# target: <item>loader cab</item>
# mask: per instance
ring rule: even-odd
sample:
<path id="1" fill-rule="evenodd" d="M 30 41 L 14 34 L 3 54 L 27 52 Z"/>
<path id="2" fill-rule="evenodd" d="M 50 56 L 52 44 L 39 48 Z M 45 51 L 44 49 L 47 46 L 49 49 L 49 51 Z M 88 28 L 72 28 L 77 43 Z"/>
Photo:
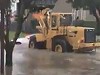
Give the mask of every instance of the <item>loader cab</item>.
<path id="1" fill-rule="evenodd" d="M 58 27 L 61 26 L 70 26 L 72 22 L 72 13 L 52 13 L 51 18 L 51 28 L 53 28 L 53 29 Z"/>
<path id="2" fill-rule="evenodd" d="M 39 17 L 38 22 L 39 22 L 39 26 L 36 26 L 36 28 L 37 28 L 41 31 L 43 32 L 45 27 L 46 32 L 47 31 L 50 29 L 56 29 L 60 26 L 70 26 L 72 22 L 72 13 L 51 13 L 51 14 L 47 16 L 48 15 L 43 15 Z M 37 18 L 37 15 L 34 17 Z"/>
<path id="3" fill-rule="evenodd" d="M 70 26 L 72 22 L 72 15 L 70 14 L 61 14 L 60 21 L 60 25 L 66 26 Z"/>

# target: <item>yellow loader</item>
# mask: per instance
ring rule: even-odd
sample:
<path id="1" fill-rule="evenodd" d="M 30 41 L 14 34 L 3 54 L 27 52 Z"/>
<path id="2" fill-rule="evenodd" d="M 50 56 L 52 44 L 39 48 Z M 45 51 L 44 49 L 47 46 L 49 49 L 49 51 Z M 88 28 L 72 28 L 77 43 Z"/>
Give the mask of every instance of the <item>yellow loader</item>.
<path id="1" fill-rule="evenodd" d="M 91 51 L 96 48 L 100 47 L 100 42 L 98 42 L 96 41 L 95 28 L 85 27 L 77 26 L 72 25 L 72 13 L 56 13 L 50 12 L 50 10 L 46 11 L 42 11 L 38 13 L 35 13 L 32 15 L 34 19 L 36 19 L 38 23 L 36 27 L 39 31 L 40 32 L 31 35 L 29 39 L 29 48 L 33 47 L 35 48 L 44 49 L 42 48 L 48 49 L 53 51 L 62 52 L 72 52 L 70 51 L 78 52 L 83 51 L 81 52 L 87 51 Z"/>

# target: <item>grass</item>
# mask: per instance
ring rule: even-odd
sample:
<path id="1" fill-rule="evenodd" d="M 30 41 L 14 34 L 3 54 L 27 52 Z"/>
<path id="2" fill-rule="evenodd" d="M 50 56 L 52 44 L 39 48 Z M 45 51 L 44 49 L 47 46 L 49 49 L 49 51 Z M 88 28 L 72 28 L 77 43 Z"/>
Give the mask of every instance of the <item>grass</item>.
<path id="1" fill-rule="evenodd" d="M 9 34 L 9 38 L 10 40 L 14 38 L 15 34 L 15 32 L 14 31 L 10 31 Z M 24 37 L 25 37 L 26 34 L 21 32 L 20 36 L 19 37 L 19 38 Z"/>

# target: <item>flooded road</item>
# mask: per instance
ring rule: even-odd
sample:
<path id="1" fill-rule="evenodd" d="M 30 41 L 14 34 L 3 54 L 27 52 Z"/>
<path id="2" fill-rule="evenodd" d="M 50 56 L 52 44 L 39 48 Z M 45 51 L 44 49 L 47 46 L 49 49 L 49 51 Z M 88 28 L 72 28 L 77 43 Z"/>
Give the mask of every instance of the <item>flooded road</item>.
<path id="1" fill-rule="evenodd" d="M 32 49 L 28 49 L 27 44 L 24 43 L 24 44 L 19 45 L 15 47 L 15 50 L 13 54 L 13 67 L 11 68 L 9 70 L 11 69 L 12 73 L 12 75 L 100 75 L 100 49 L 97 49 L 96 55 L 94 52 L 90 53 L 62 53 L 53 52 L 48 50 L 44 50 Z M 5 74 L 8 75 L 8 74 L 9 73 Z"/>
<path id="2" fill-rule="evenodd" d="M 95 52 L 85 53 L 63 53 L 53 52 L 49 50 L 30 49 L 29 50 L 27 42 L 23 41 L 23 42 L 25 42 L 20 45 L 16 45 L 13 53 L 13 67 L 5 67 L 5 70 L 6 74 L 4 75 L 100 75 L 100 49 L 97 49 L 96 54 Z"/>

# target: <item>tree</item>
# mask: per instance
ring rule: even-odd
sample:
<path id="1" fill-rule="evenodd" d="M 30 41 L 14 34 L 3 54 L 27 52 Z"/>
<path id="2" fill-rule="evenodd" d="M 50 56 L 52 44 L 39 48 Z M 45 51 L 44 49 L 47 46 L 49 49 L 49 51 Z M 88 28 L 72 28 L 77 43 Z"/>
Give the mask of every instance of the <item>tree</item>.
<path id="1" fill-rule="evenodd" d="M 12 42 L 11 40 L 10 42 L 9 38 L 9 21 L 10 23 L 9 18 L 8 10 L 7 13 L 6 18 L 8 26 L 7 24 L 6 26 L 8 27 L 6 27 L 5 42 L 6 57 L 6 65 L 8 66 L 12 66 L 12 55 L 14 47 L 16 43 L 16 41 L 18 38 L 20 34 L 22 29 L 22 25 L 25 20 L 28 16 L 30 12 L 30 11 L 35 10 L 33 11 L 37 11 L 47 8 L 53 8 L 55 4 L 55 2 L 58 0 L 19 0 L 18 7 L 18 12 L 17 16 L 18 14 L 17 25 L 18 23 L 15 35 Z M 28 9 L 29 11 L 26 16 L 24 16 L 25 10 Z M 14 0 L 11 1 L 14 2 Z"/>
<path id="2" fill-rule="evenodd" d="M 96 19 L 97 26 L 96 27 L 97 32 L 95 33 L 98 35 L 100 35 L 100 0 L 67 0 L 68 3 L 72 3 L 73 8 L 80 9 L 80 8 L 84 8 L 90 10 L 90 14 L 92 14 Z"/>
<path id="3" fill-rule="evenodd" d="M 10 4 L 10 0 L 0 0 L 0 36 L 1 50 L 1 74 L 4 74 L 4 35 L 5 37 L 4 33 L 5 21 L 4 23 L 5 19 L 4 20 L 5 17 L 5 13 L 7 12 L 5 12 L 7 8 L 8 8 Z"/>

